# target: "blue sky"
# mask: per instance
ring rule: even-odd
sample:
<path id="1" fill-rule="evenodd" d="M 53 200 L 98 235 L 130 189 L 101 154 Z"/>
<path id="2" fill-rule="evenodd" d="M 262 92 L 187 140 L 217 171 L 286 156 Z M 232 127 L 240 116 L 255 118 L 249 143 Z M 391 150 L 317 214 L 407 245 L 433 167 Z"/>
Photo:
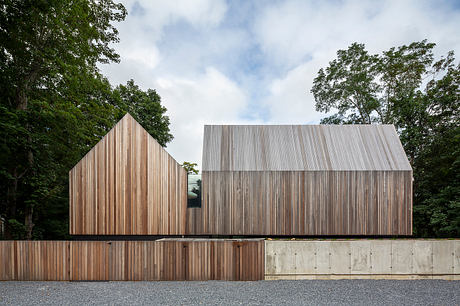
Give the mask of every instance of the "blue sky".
<path id="1" fill-rule="evenodd" d="M 400 1 L 315 1 L 297 0 L 275 1 L 175 0 L 161 1 L 123 1 L 129 16 L 118 26 L 121 42 L 114 47 L 121 56 L 121 63 L 100 66 L 102 71 L 114 85 L 133 79 L 144 89 L 153 88 L 159 93 L 171 119 L 171 131 L 175 138 L 166 148 L 178 162 L 189 161 L 201 163 L 203 124 L 316 124 L 325 115 L 315 111 L 313 97 L 309 91 L 318 70 L 333 60 L 338 49 L 346 49 L 353 41 L 364 43 L 370 52 L 378 53 L 391 47 L 426 39 L 437 44 L 436 55 L 441 56 L 452 50 L 460 57 L 460 1 Z"/>

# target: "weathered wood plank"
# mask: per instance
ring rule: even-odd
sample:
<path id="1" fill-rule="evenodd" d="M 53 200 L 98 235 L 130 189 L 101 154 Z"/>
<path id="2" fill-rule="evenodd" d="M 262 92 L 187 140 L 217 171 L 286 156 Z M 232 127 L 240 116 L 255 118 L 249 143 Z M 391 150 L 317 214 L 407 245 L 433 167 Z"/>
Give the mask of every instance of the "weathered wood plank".
<path id="1" fill-rule="evenodd" d="M 69 172 L 70 228 L 70 234 L 75 235 L 181 235 L 185 234 L 187 177 L 186 171 L 128 114 Z"/>
<path id="2" fill-rule="evenodd" d="M 187 234 L 222 235 L 412 235 L 412 171 L 221 171 L 204 171 L 202 175 L 202 184 L 203 204 L 201 209 L 189 210 L 187 222 Z"/>
<path id="3" fill-rule="evenodd" d="M 260 280 L 264 278 L 264 242 L 261 238 L 256 240 L 163 239 L 155 241 L 0 241 L 0 280 L 35 280 L 39 281 L 48 280 L 110 280 L 114 281 L 119 280 L 131 281 L 136 280 Z"/>
<path id="4" fill-rule="evenodd" d="M 204 131 L 202 171 L 276 171 L 359 170 L 363 171 L 372 170 L 400 170 L 409 171 L 411 168 L 393 125 L 206 125 Z"/>

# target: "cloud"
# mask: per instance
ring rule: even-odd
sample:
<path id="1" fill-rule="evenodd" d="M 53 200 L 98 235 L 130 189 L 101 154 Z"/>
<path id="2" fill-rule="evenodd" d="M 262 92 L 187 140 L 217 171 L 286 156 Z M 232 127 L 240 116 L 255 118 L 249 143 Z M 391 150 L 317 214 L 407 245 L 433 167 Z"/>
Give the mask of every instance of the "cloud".
<path id="1" fill-rule="evenodd" d="M 128 1 L 123 1 L 129 13 L 126 21 L 118 24 L 121 42 L 114 46 L 121 57 L 121 63 L 101 66 L 102 71 L 114 85 L 133 79 L 144 89 L 153 88 L 159 93 L 171 119 L 171 130 L 175 138 L 166 149 L 180 162 L 184 161 L 201 162 L 202 133 L 204 124 L 271 123 L 277 124 L 302 123 L 318 123 L 325 114 L 317 113 L 314 106 L 315 102 L 310 90 L 317 72 L 335 58 L 337 49 L 345 49 L 353 42 L 365 43 L 370 53 L 378 53 L 391 47 L 427 39 L 438 44 L 435 50 L 437 58 L 452 49 L 460 54 L 460 8 L 455 3 L 423 0 L 393 1 L 310 1 L 298 0 L 276 1 L 173 0 L 165 1 Z"/>
<path id="2" fill-rule="evenodd" d="M 201 169 L 202 146 L 203 130 L 205 124 L 237 124 L 246 122 L 240 118 L 246 107 L 247 103 L 247 98 L 235 83 L 229 79 L 216 69 L 212 67 L 207 67 L 204 72 L 192 78 L 170 77 L 162 77 L 155 80 L 154 85 L 170 115 L 171 123 L 171 132 L 176 137 L 167 147 L 168 152 L 180 163 L 184 161 L 198 162 Z"/>
<path id="3" fill-rule="evenodd" d="M 460 11 L 428 1 L 302 1 L 295 0 L 291 1 L 277 2 L 271 5 L 267 5 L 258 15 L 254 23 L 254 30 L 256 38 L 271 61 L 285 67 L 295 65 L 304 60 L 322 53 L 333 54 L 339 48 L 345 48 L 355 41 L 365 43 L 372 52 L 377 52 L 395 46 L 425 39 L 439 43 L 443 52 L 450 48 L 460 48 L 460 40 L 456 34 L 460 21 Z"/>
<path id="4" fill-rule="evenodd" d="M 140 1 L 127 0 L 121 1 L 128 10 L 128 15 L 125 21 L 117 25 L 119 32 L 120 42 L 114 46 L 121 59 L 121 64 L 100 67 L 114 83 L 123 83 L 133 77 L 136 81 L 140 77 L 140 84 L 144 85 L 145 72 L 151 77 L 153 71 L 163 64 L 163 71 L 169 70 L 163 63 L 174 53 L 169 50 L 161 50 L 159 46 L 163 41 L 169 41 L 169 37 L 165 36 L 167 31 L 165 29 L 181 22 L 186 23 L 187 27 L 199 31 L 205 30 L 217 26 L 225 16 L 227 6 L 224 0 L 198 0 L 194 1 L 180 0 L 158 1 Z M 188 39 L 182 38 L 185 42 Z"/>
<path id="5" fill-rule="evenodd" d="M 271 122 L 292 122 L 303 123 L 316 122 L 325 115 L 314 112 L 315 101 L 310 91 L 314 78 L 321 67 L 326 67 L 330 61 L 336 57 L 336 50 L 345 49 L 353 42 L 365 43 L 368 50 L 372 53 L 379 53 L 392 47 L 425 39 L 439 43 L 435 51 L 438 56 L 445 55 L 448 50 L 460 50 L 460 38 L 456 32 L 460 27 L 460 12 L 428 1 L 318 1 L 294 1 L 275 2 L 263 8 L 256 18 L 254 24 L 255 39 L 262 48 L 267 63 L 280 73 L 268 84 L 269 94 L 261 104 L 269 110 Z"/>
<path id="6" fill-rule="evenodd" d="M 276 124 L 315 124 L 325 115 L 315 111 L 314 103 L 308 103 L 308 101 L 313 101 L 313 97 L 308 88 L 313 81 L 313 77 L 317 71 L 315 66 L 309 63 L 305 63 L 292 70 L 283 78 L 273 80 L 270 87 L 270 94 L 262 104 L 270 110 L 269 123 Z"/>

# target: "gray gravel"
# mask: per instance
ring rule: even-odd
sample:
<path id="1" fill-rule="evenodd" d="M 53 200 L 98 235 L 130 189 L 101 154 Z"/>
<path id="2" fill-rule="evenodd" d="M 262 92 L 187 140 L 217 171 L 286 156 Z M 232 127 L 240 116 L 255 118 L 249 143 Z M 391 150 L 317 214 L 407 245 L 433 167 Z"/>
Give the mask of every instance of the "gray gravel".
<path id="1" fill-rule="evenodd" d="M 0 304 L 25 305 L 50 304 L 54 305 L 71 304 L 161 304 L 165 305 L 218 304 L 260 304 L 269 305 L 292 304 L 358 304 L 362 305 L 383 304 L 410 304 L 460 305 L 460 281 L 425 280 L 299 280 L 293 281 L 226 282 L 222 281 L 196 282 L 0 282 Z"/>

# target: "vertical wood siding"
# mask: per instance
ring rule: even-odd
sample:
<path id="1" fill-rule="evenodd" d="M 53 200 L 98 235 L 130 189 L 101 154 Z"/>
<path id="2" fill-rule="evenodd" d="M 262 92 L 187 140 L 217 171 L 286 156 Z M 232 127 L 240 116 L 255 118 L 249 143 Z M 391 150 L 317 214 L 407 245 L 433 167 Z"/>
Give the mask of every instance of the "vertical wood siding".
<path id="1" fill-rule="evenodd" d="M 185 233 L 187 176 L 186 171 L 128 114 L 69 172 L 70 206 L 70 234 L 75 235 L 179 235 Z"/>
<path id="2" fill-rule="evenodd" d="M 202 171 L 295 171 L 366 170 L 401 170 L 408 171 L 412 170 L 406 155 L 393 125 L 216 125 L 211 126 L 205 125 L 204 130 Z"/>
<path id="3" fill-rule="evenodd" d="M 393 126 L 354 125 L 346 126 L 205 126 L 202 186 L 203 208 L 187 208 L 187 176 L 185 171 L 131 116 L 127 115 L 70 171 L 70 234 L 75 235 L 412 235 L 412 171 Z"/>
<path id="4" fill-rule="evenodd" d="M 256 240 L 190 240 L 172 239 L 153 241 L 0 241 L 0 280 L 110 280 L 114 281 L 155 280 L 260 280 L 264 278 L 265 261 L 264 241 L 260 239 Z"/>
<path id="5" fill-rule="evenodd" d="M 412 235 L 412 169 L 393 125 L 212 125 L 204 127 L 202 188 L 203 202 L 202 208 L 189 209 L 186 228 L 188 234 L 255 235 Z"/>
<path id="6" fill-rule="evenodd" d="M 0 241 L 0 280 L 69 280 L 69 244 L 65 241 Z"/>
<path id="7" fill-rule="evenodd" d="M 188 209 L 187 234 L 226 235 L 412 235 L 412 171 L 221 171 L 204 171 L 202 175 L 203 208 Z"/>

